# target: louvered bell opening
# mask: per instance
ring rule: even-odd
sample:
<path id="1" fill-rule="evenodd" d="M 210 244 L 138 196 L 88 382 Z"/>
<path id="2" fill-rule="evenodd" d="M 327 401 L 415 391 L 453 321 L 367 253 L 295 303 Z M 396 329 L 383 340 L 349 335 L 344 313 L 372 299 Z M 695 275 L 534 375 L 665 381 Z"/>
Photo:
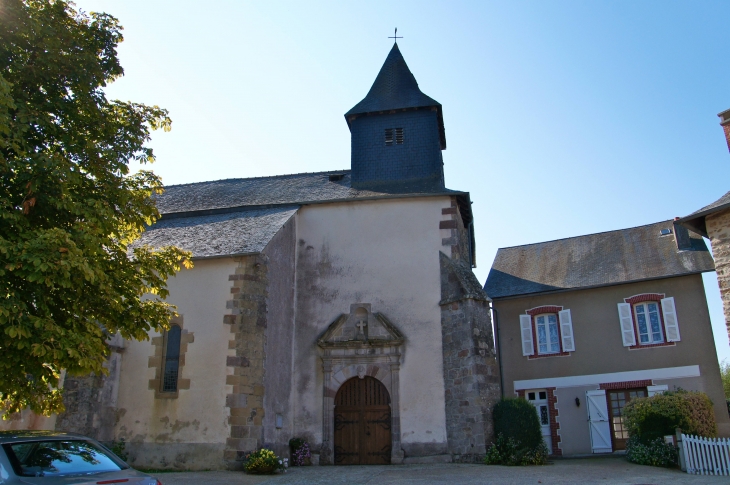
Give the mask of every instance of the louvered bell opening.
<path id="1" fill-rule="evenodd" d="M 393 144 L 393 130 L 394 129 L 390 128 L 389 129 L 385 129 L 385 145 L 388 146 L 392 146 Z"/>
<path id="2" fill-rule="evenodd" d="M 166 349 L 164 363 L 164 370 L 162 388 L 162 392 L 176 392 L 178 379 L 180 350 L 181 330 L 178 325 L 173 325 L 167 333 Z"/>
<path id="3" fill-rule="evenodd" d="M 403 128 L 395 128 L 395 140 L 396 144 L 403 144 L 404 142 L 404 135 Z"/>

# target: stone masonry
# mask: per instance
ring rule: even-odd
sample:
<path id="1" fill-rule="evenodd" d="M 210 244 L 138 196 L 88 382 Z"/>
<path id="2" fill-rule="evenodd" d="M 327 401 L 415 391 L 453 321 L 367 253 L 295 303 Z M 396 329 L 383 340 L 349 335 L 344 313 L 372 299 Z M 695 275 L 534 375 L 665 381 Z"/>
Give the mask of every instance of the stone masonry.
<path id="1" fill-rule="evenodd" d="M 491 321 L 487 296 L 471 270 L 468 244 L 463 243 L 468 234 L 463 225 L 456 202 L 452 200 L 452 208 L 443 209 L 443 215 L 451 215 L 451 220 L 441 221 L 441 229 L 451 229 L 452 237 L 444 239 L 444 245 L 451 246 L 451 258 L 440 252 L 442 298 L 440 302 L 445 389 L 446 421 L 449 451 L 454 462 L 481 462 L 494 438 L 492 410 L 501 394 L 498 366 L 493 344 Z"/>
<path id="2" fill-rule="evenodd" d="M 65 411 L 58 415 L 55 427 L 57 431 L 80 433 L 103 442 L 110 442 L 114 440 L 114 427 L 116 423 L 117 409 L 117 399 L 123 349 L 123 340 L 119 335 L 107 341 L 111 352 L 104 366 L 108 371 L 107 375 L 93 373 L 83 376 L 72 376 L 66 375 L 63 381 Z"/>
<path id="3" fill-rule="evenodd" d="M 722 300 L 726 325 L 729 337 L 730 339 L 730 209 L 707 216 L 705 220 L 707 230 L 711 243 L 712 251 L 715 262 L 716 272 Z"/>
<path id="4" fill-rule="evenodd" d="M 263 255 L 240 257 L 238 269 L 229 278 L 233 283 L 231 290 L 232 298 L 227 304 L 230 313 L 224 317 L 224 323 L 230 325 L 232 338 L 229 342 L 227 361 L 228 373 L 225 384 L 231 387 L 226 399 L 226 405 L 229 409 L 230 437 L 227 439 L 224 460 L 229 469 L 239 469 L 246 454 L 259 448 L 263 442 L 264 356 L 266 321 L 266 300 L 268 277 L 267 257 Z"/>

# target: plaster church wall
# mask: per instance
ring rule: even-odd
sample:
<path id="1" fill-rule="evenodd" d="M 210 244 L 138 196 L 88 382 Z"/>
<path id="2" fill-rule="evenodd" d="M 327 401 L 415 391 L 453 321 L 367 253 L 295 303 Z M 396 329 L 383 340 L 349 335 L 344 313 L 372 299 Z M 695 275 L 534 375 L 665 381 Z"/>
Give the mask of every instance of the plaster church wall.
<path id="1" fill-rule="evenodd" d="M 150 366 L 156 347 L 149 341 L 128 341 L 123 354 L 117 408 L 116 439 L 126 439 L 131 465 L 136 466 L 167 467 L 191 469 L 220 468 L 225 444 L 225 437 L 229 435 L 228 410 L 225 406 L 227 386 L 221 384 L 226 381 L 226 350 L 230 336 L 230 329 L 222 323 L 230 293 L 229 275 L 233 273 L 237 265 L 233 258 L 196 260 L 193 269 L 182 271 L 168 280 L 169 302 L 175 305 L 182 318 L 182 330 L 192 337 L 192 341 L 188 343 L 180 373 L 179 381 L 189 380 L 189 389 L 180 388 L 175 398 L 166 398 L 145 384 L 155 378 L 156 368 Z M 150 332 L 150 338 L 161 338 L 158 333 Z"/>
<path id="2" fill-rule="evenodd" d="M 349 311 L 352 303 L 370 303 L 372 311 L 384 314 L 405 337 L 400 372 L 400 404 L 402 445 L 407 455 L 447 453 L 441 342 L 440 285 L 439 252 L 442 248 L 442 239 L 451 235 L 450 231 L 437 229 L 443 219 L 442 210 L 451 206 L 450 197 L 431 197 L 328 204 L 302 207 L 297 216 L 297 283 L 293 388 L 294 435 L 305 437 L 317 446 L 322 443 L 323 363 L 316 345 L 317 339 L 338 316 Z"/>

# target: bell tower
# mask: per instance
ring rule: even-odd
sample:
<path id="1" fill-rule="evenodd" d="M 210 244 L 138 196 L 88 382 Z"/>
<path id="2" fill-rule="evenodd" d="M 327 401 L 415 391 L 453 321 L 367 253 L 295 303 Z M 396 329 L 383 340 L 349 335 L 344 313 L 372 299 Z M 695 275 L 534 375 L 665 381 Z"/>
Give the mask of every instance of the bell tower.
<path id="1" fill-rule="evenodd" d="M 437 191 L 444 189 L 443 161 L 441 151 L 446 148 L 445 134 L 441 104 L 421 92 L 396 43 L 392 48 L 366 97 L 344 115 L 351 132 L 351 182 L 353 188 L 392 191 Z"/>

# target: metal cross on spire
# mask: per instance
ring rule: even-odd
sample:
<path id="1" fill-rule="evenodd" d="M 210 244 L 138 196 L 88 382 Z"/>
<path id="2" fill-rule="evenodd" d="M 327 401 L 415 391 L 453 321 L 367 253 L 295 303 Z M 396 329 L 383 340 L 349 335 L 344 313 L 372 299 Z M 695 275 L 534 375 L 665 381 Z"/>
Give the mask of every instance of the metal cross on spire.
<path id="1" fill-rule="evenodd" d="M 397 28 L 396 26 L 394 36 L 390 36 L 387 38 L 392 38 L 394 39 L 394 43 L 397 43 L 397 39 L 400 38 L 404 38 L 402 37 L 397 36 Z"/>

